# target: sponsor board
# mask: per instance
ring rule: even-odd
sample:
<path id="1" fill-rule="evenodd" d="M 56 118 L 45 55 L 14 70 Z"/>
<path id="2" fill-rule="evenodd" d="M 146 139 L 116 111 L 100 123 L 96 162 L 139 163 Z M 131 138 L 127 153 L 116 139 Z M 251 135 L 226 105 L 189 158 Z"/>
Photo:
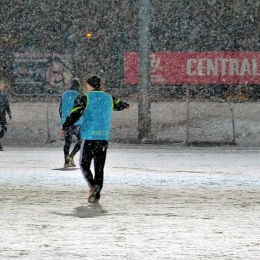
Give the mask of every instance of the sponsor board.
<path id="1" fill-rule="evenodd" d="M 157 52 L 150 54 L 150 68 L 151 84 L 260 84 L 260 52 Z M 124 79 L 126 84 L 138 84 L 138 52 L 126 52 L 124 55 Z"/>

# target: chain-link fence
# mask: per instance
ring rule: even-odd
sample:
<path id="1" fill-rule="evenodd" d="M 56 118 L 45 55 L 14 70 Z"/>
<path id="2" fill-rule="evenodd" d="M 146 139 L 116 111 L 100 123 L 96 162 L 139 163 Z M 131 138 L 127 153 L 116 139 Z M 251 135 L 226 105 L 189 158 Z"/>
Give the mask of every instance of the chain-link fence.
<path id="1" fill-rule="evenodd" d="M 113 111 L 111 135 L 111 142 L 136 143 L 147 143 L 175 145 L 225 145 L 258 146 L 260 137 L 260 122 L 259 118 L 260 102 L 232 103 L 203 102 L 187 101 L 179 101 L 165 102 L 159 101 L 151 103 L 151 133 L 148 139 L 142 140 L 138 140 L 138 102 L 131 100 L 130 102 L 130 108 L 122 111 Z M 52 143 L 53 145 L 62 146 L 63 141 L 59 138 L 59 132 L 61 128 L 58 110 L 59 104 L 58 100 L 50 98 L 48 102 L 12 102 L 10 105 L 12 110 L 13 118 L 8 124 L 8 130 L 5 136 L 2 140 L 3 144 L 16 145 L 41 146 Z"/>

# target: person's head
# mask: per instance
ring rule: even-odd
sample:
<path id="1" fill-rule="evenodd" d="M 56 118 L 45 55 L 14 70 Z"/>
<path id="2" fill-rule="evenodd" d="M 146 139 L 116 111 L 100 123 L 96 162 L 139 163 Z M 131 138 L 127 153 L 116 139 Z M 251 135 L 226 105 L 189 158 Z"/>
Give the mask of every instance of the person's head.
<path id="1" fill-rule="evenodd" d="M 4 81 L 0 81 L 0 91 L 4 91 L 5 89 L 5 82 Z"/>
<path id="2" fill-rule="evenodd" d="M 101 78 L 99 76 L 95 75 L 92 76 L 84 80 L 83 81 L 84 86 L 83 87 L 83 91 L 84 93 L 89 92 L 93 90 L 101 90 Z"/>
<path id="3" fill-rule="evenodd" d="M 78 78 L 74 78 L 71 80 L 71 84 L 70 89 L 74 90 L 79 91 L 81 87 L 80 80 Z"/>

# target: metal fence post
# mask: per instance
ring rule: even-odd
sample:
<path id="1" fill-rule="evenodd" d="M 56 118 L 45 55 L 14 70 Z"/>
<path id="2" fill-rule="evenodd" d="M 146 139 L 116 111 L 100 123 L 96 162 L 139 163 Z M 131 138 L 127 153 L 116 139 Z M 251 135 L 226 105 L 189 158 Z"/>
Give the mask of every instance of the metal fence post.
<path id="1" fill-rule="evenodd" d="M 139 93 L 138 98 L 138 138 L 140 141 L 144 141 L 150 137 L 151 133 L 151 110 L 149 90 L 150 90 L 150 56 L 149 39 L 150 41 L 149 32 L 149 26 L 150 22 L 149 7 L 150 5 L 149 0 L 140 0 L 139 11 L 139 65 L 138 88 Z"/>
<path id="2" fill-rule="evenodd" d="M 189 130 L 190 116 L 189 111 L 190 107 L 189 109 L 190 101 L 190 96 L 189 85 L 187 85 L 186 88 L 186 93 L 187 97 L 186 95 L 187 101 L 187 115 L 186 130 L 186 145 L 189 145 L 190 141 L 190 134 Z"/>

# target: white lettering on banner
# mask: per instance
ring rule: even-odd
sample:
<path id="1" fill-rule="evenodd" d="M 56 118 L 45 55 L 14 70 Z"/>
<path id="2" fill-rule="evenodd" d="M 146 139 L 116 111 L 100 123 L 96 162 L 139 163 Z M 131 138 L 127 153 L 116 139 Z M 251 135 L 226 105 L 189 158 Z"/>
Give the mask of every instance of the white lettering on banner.
<path id="1" fill-rule="evenodd" d="M 208 59 L 207 64 L 207 75 L 212 75 L 210 74 L 217 75 L 218 73 L 218 62 L 216 60 L 217 60 L 216 58 L 214 63 L 213 62 L 211 59 Z"/>
<path id="2" fill-rule="evenodd" d="M 205 71 L 206 66 L 205 68 L 204 66 L 206 59 L 199 59 L 198 62 L 198 75 L 201 76 L 206 75 L 202 72 Z"/>
<path id="3" fill-rule="evenodd" d="M 158 75 L 152 74 L 151 77 L 151 81 L 153 81 L 153 83 L 162 83 L 166 80 L 161 76 L 163 75 Z"/>
<path id="4" fill-rule="evenodd" d="M 150 69 L 151 73 L 153 73 L 157 71 L 159 68 L 160 70 L 160 61 L 161 61 L 159 57 L 158 58 L 155 54 L 151 54 L 150 57 Z"/>
<path id="5" fill-rule="evenodd" d="M 235 58 L 225 59 L 208 59 L 205 58 L 201 59 L 187 59 L 187 75 L 192 76 L 208 76 L 213 75 L 217 76 L 219 74 L 223 76 L 227 75 L 234 76 L 234 75 L 241 76 L 249 75 L 250 76 L 260 76 L 260 73 L 258 69 L 258 63 L 257 59 L 251 59 L 253 60 L 245 59 L 240 60 Z"/>
<path id="6" fill-rule="evenodd" d="M 187 74 L 191 76 L 195 76 L 196 74 L 196 72 L 194 71 L 192 71 L 192 63 L 197 63 L 197 60 L 195 59 L 188 59 L 187 62 Z"/>
<path id="7" fill-rule="evenodd" d="M 227 68 L 226 64 L 228 61 L 228 59 L 220 59 L 221 63 L 221 75 L 226 75 L 226 72 Z"/>
<path id="8" fill-rule="evenodd" d="M 243 59 L 242 62 L 241 70 L 240 75 L 243 76 L 244 76 L 246 72 L 248 75 L 252 75 L 250 65 L 248 60 L 247 59 Z"/>
<path id="9" fill-rule="evenodd" d="M 256 72 L 258 71 L 257 60 L 255 59 L 253 59 L 252 62 L 253 63 L 252 68 L 253 75 L 258 76 L 260 76 L 260 73 Z"/>
<path id="10" fill-rule="evenodd" d="M 239 63 L 238 59 L 230 59 L 230 75 L 239 75 Z"/>

